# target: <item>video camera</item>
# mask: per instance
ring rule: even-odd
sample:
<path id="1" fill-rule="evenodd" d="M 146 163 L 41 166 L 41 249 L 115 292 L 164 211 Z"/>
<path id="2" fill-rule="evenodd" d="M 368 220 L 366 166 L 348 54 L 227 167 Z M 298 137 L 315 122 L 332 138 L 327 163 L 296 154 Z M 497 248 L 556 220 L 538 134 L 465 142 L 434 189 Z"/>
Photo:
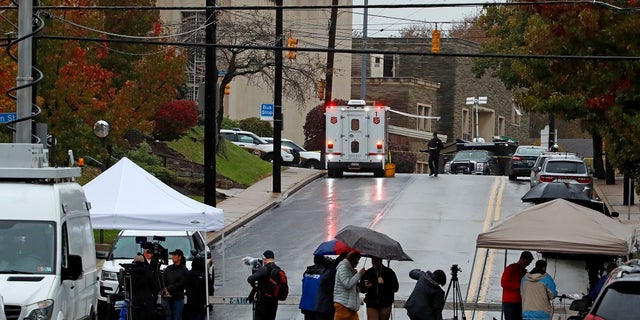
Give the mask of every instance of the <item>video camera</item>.
<path id="1" fill-rule="evenodd" d="M 147 237 L 141 236 L 143 237 L 136 237 L 136 243 L 139 243 L 142 249 L 145 249 L 152 253 L 152 260 L 158 261 L 158 264 L 168 264 L 168 249 L 163 247 L 158 241 L 165 241 L 166 237 L 157 236 L 153 236 L 153 242 L 147 241 Z"/>
<path id="2" fill-rule="evenodd" d="M 457 264 L 453 264 L 450 270 L 451 270 L 451 274 L 453 279 L 457 279 L 457 273 L 462 271 L 458 266 Z"/>
<path id="3" fill-rule="evenodd" d="M 247 256 L 242 259 L 245 265 L 250 266 L 252 270 L 252 274 L 256 272 L 259 268 L 263 266 L 263 259 L 259 258 L 249 257 L 251 256 Z"/>

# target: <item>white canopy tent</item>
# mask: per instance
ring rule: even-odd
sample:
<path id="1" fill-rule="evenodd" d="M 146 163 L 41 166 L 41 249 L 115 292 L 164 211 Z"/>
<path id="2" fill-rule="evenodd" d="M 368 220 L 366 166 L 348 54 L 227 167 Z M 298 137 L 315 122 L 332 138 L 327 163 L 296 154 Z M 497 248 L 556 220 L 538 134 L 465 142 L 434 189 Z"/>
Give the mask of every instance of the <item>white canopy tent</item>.
<path id="1" fill-rule="evenodd" d="M 90 213 L 93 229 L 123 229 L 185 231 L 209 231 L 222 230 L 224 226 L 224 217 L 223 210 L 202 203 L 183 195 L 174 189 L 168 186 L 124 156 L 124 158 L 92 180 L 83 187 L 87 198 L 91 205 Z M 205 284 L 208 289 L 208 268 L 205 268 Z"/>
<path id="2" fill-rule="evenodd" d="M 557 199 L 530 207 L 499 222 L 486 231 L 477 236 L 477 247 L 483 248 L 523 250 L 534 250 L 543 252 L 573 254 L 592 254 L 626 256 L 633 250 L 636 238 L 634 229 L 599 212 L 577 204 L 561 199 Z"/>
<path id="3" fill-rule="evenodd" d="M 224 226 L 224 215 L 222 210 L 202 203 L 183 195 L 167 185 L 125 157 L 83 187 L 87 198 L 91 204 L 91 221 L 94 229 L 132 229 L 155 230 L 201 231 L 208 231 L 221 230 Z"/>

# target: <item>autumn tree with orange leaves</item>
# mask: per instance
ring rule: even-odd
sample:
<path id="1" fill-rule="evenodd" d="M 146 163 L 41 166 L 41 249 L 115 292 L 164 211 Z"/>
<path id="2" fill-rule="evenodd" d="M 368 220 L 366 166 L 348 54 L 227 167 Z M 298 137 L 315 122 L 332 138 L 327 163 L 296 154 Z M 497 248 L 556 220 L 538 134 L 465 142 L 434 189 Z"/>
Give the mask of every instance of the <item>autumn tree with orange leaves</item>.
<path id="1" fill-rule="evenodd" d="M 106 39 L 102 42 L 67 40 L 37 39 L 37 67 L 44 73 L 44 80 L 36 87 L 43 113 L 36 121 L 49 123 L 49 133 L 57 138 L 59 145 L 53 148 L 53 161 L 62 161 L 68 149 L 74 150 L 76 156 L 91 156 L 95 158 L 105 158 L 106 152 L 98 138 L 93 135 L 92 126 L 98 120 L 106 120 L 112 126 L 107 142 L 113 150 L 123 152 L 127 147 L 123 136 L 131 128 L 150 134 L 154 131 L 153 115 L 158 106 L 178 98 L 178 89 L 183 83 L 183 72 L 186 61 L 182 49 L 170 46 L 146 45 L 134 43 L 121 44 L 106 41 L 110 39 L 132 39 L 128 37 L 155 37 L 164 34 L 158 10 L 48 10 L 38 12 L 46 24 L 40 34 L 45 35 L 96 38 Z M 61 6 L 154 6 L 156 1 L 146 0 L 128 1 L 124 3 L 111 0 L 54 0 L 41 1 L 40 5 Z M 5 32 L 16 24 L 15 16 L 7 15 L 1 26 Z M 2 66 L 11 64 L 5 63 L 3 55 Z M 4 91 L 6 83 L 1 84 Z"/>

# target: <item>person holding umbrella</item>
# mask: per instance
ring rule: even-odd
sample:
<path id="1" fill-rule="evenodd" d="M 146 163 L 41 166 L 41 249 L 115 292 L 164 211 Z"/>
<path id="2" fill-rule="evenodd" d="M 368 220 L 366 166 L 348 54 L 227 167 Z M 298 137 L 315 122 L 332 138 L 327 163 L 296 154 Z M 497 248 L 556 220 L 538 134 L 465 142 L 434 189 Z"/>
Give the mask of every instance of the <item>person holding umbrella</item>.
<path id="1" fill-rule="evenodd" d="M 334 320 L 359 320 L 358 313 L 360 303 L 357 288 L 359 282 L 365 272 L 365 268 L 361 268 L 358 272 L 356 269 L 361 257 L 360 251 L 350 251 L 344 260 L 339 263 L 336 269 L 334 292 L 334 303 L 335 311 Z"/>
<path id="2" fill-rule="evenodd" d="M 386 320 L 390 319 L 392 307 L 394 300 L 394 294 L 399 290 L 399 285 L 397 277 L 394 271 L 390 268 L 383 265 L 381 258 L 375 257 L 371 257 L 372 267 L 366 270 L 362 279 L 361 284 L 362 292 L 366 293 L 364 299 L 366 306 L 367 319 L 376 320 Z"/>

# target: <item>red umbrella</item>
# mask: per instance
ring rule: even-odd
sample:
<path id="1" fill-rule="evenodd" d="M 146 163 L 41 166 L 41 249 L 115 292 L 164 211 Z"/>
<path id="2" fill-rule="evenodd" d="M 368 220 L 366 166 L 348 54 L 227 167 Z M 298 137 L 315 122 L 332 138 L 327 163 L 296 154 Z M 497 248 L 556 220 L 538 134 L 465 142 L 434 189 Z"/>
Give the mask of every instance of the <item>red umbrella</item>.
<path id="1" fill-rule="evenodd" d="M 353 250 L 343 242 L 334 238 L 333 240 L 326 241 L 320 244 L 313 254 L 316 255 L 339 255 L 346 252 Z"/>

